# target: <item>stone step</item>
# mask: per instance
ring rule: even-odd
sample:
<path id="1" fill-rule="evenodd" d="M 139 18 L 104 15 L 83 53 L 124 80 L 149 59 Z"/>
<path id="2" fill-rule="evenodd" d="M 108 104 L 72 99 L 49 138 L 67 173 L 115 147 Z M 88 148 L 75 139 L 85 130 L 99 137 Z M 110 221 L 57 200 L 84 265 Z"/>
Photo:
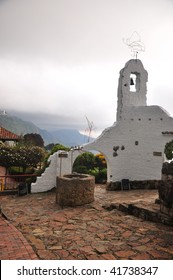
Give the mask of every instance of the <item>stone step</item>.
<path id="1" fill-rule="evenodd" d="M 154 204 L 154 207 L 149 207 L 149 205 L 145 206 L 139 203 L 139 204 L 118 203 L 111 203 L 109 204 L 103 205 L 103 209 L 104 208 L 109 211 L 116 209 L 123 212 L 134 216 L 145 220 L 155 222 L 162 223 L 166 225 L 170 225 L 173 226 L 173 218 L 170 217 L 160 212 L 160 207 L 158 204 Z"/>

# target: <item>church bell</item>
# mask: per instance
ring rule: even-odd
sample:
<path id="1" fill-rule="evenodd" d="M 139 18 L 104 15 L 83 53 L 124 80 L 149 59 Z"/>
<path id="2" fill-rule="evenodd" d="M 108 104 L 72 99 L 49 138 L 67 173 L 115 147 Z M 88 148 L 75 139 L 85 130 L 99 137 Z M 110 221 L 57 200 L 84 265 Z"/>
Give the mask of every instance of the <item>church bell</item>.
<path id="1" fill-rule="evenodd" d="M 130 85 L 134 85 L 134 83 L 133 78 L 130 78 Z"/>

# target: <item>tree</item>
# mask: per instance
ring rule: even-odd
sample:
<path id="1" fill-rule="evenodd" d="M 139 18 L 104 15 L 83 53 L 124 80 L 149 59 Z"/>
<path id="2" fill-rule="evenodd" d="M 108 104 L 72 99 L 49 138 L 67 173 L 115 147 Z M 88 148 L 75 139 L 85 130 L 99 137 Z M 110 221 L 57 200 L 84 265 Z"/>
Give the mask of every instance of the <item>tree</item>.
<path id="1" fill-rule="evenodd" d="M 71 149 L 61 144 L 57 143 L 58 144 L 55 144 L 51 151 L 51 155 L 52 154 L 60 150 L 68 151 Z"/>
<path id="2" fill-rule="evenodd" d="M 0 147 L 0 166 L 2 166 L 6 168 L 6 174 L 8 169 L 8 168 L 13 165 L 15 164 L 15 156 L 14 151 L 12 147 L 6 146 L 3 144 L 1 144 Z"/>
<path id="3" fill-rule="evenodd" d="M 80 170 L 85 170 L 85 173 L 89 173 L 89 169 L 90 170 L 94 169 L 95 165 L 95 158 L 94 154 L 93 154 L 90 152 L 86 152 L 82 154 L 77 157 L 73 165 L 73 172 L 77 172 L 81 173 Z"/>
<path id="4" fill-rule="evenodd" d="M 22 167 L 24 172 L 27 167 L 37 167 L 38 163 L 39 163 L 43 160 L 44 156 L 44 150 L 41 148 L 37 146 L 20 146 L 20 145 L 12 147 L 3 145 L 0 145 L 0 166 L 2 166 L 6 167 L 6 171 L 9 167 L 13 166 Z"/>
<path id="5" fill-rule="evenodd" d="M 34 133 L 27 133 L 29 134 L 25 134 L 23 138 L 23 144 L 29 146 L 33 146 L 44 147 L 44 143 L 43 139 L 40 134 Z"/>
<path id="6" fill-rule="evenodd" d="M 105 158 L 101 153 L 94 155 L 93 153 L 89 152 L 85 152 L 77 157 L 73 165 L 73 172 L 88 174 L 93 175 L 95 178 L 95 182 L 98 183 L 105 183 L 107 179 L 107 166 Z"/>
<path id="7" fill-rule="evenodd" d="M 167 143 L 166 143 L 164 152 L 166 156 L 166 157 L 168 160 L 172 160 L 173 158 L 173 140 L 171 141 Z"/>
<path id="8" fill-rule="evenodd" d="M 55 145 L 55 143 L 51 143 L 47 145 L 46 144 L 45 148 L 47 151 L 51 151 Z"/>

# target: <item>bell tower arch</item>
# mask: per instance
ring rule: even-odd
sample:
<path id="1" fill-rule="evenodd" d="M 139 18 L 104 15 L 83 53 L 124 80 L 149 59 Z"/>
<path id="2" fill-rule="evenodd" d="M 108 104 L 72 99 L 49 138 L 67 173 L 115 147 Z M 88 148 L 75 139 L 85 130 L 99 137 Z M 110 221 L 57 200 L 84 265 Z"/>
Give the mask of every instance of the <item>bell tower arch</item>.
<path id="1" fill-rule="evenodd" d="M 122 119 L 123 109 L 128 106 L 145 106 L 147 105 L 146 100 L 147 88 L 148 74 L 146 70 L 144 68 L 142 62 L 138 59 L 132 59 L 127 62 L 125 66 L 120 72 L 119 82 L 118 89 L 117 120 L 121 120 Z"/>

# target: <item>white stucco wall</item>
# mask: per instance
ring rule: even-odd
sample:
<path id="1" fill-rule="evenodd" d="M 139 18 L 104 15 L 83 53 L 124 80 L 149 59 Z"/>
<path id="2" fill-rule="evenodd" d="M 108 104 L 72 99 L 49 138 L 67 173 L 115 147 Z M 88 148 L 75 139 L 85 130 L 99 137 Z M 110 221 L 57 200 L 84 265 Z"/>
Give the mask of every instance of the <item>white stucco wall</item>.
<path id="1" fill-rule="evenodd" d="M 129 106 L 145 106 L 147 105 L 146 100 L 147 87 L 148 75 L 147 71 L 145 70 L 141 61 L 140 60 L 132 59 L 126 63 L 124 68 L 120 71 L 119 83 L 118 88 L 117 112 L 117 120 L 121 120 L 122 114 L 124 107 Z M 131 74 L 135 74 L 137 75 L 136 84 L 136 91 L 131 91 L 130 84 L 131 80 L 130 78 Z"/>
<path id="2" fill-rule="evenodd" d="M 85 149 L 96 149 L 103 153 L 106 157 L 108 165 L 108 181 L 116 182 L 126 178 L 130 180 L 157 180 L 161 179 L 161 172 L 164 156 L 164 148 L 166 143 L 173 139 L 173 134 L 161 134 L 165 131 L 173 132 L 173 120 L 160 106 L 147 106 L 146 101 L 148 75 L 140 60 L 130 60 L 120 72 L 118 91 L 118 97 L 117 120 L 115 124 L 111 127 L 106 129 L 94 142 L 84 146 Z M 134 72 L 138 78 L 135 92 L 132 92 L 130 88 L 130 77 Z M 120 147 L 117 151 L 117 156 L 113 156 L 115 155 L 114 147 Z"/>
<path id="3" fill-rule="evenodd" d="M 125 178 L 132 180 L 157 180 L 161 179 L 161 171 L 164 155 L 164 150 L 165 144 L 173 138 L 173 135 L 163 135 L 162 132 L 167 131 L 173 131 L 173 119 L 166 114 L 159 106 L 142 106 L 138 107 L 127 107 L 122 116 L 122 120 L 117 123 L 102 133 L 102 135 L 92 143 L 85 145 L 85 149 L 95 149 L 100 151 L 107 156 L 107 161 L 109 162 L 108 169 L 110 165 L 112 169 L 108 173 L 108 181 L 120 181 Z M 113 147 L 119 146 L 117 152 L 118 156 L 113 156 L 114 151 Z M 158 152 L 162 154 L 158 156 Z"/>
<path id="4" fill-rule="evenodd" d="M 61 153 L 65 151 L 58 151 L 58 152 L 51 155 L 49 159 L 50 163 L 49 167 L 47 167 L 44 173 L 39 177 L 37 177 L 37 181 L 31 185 L 31 193 L 45 192 L 50 190 L 55 187 L 56 187 L 56 177 L 58 176 L 62 176 L 65 174 L 71 174 L 73 164 L 77 156 L 81 154 L 83 152 L 80 150 L 74 150 L 67 152 L 68 157 L 67 158 L 63 158 L 59 157 L 60 152 Z"/>

